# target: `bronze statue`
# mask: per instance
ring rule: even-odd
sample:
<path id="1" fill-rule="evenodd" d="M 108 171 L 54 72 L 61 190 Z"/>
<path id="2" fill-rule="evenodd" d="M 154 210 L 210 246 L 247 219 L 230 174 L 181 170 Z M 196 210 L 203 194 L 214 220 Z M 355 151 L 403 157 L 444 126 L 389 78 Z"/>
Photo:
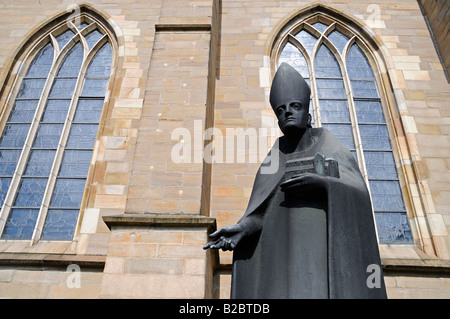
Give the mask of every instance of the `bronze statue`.
<path id="1" fill-rule="evenodd" d="M 277 171 L 272 174 L 264 174 L 261 169 L 270 161 L 264 161 L 257 173 L 247 209 L 237 224 L 223 227 L 209 236 L 213 239 L 203 247 L 233 251 L 233 264 L 231 298 L 386 298 L 386 294 L 378 248 L 369 193 L 355 160 L 347 148 L 325 128 L 312 128 L 309 110 L 310 88 L 300 74 L 288 64 L 282 63 L 275 74 L 270 93 L 270 103 L 278 119 L 279 126 L 284 135 L 278 139 L 268 154 L 268 158 L 275 154 L 279 157 Z M 379 286 L 368 285 L 369 271 L 374 267 L 380 269 Z"/>

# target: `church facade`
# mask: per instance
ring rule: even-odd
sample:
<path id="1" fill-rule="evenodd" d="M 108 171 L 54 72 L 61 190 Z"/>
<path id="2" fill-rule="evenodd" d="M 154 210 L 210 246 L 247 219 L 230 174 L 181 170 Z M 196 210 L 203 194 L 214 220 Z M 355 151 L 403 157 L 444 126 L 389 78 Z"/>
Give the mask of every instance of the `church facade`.
<path id="1" fill-rule="evenodd" d="M 232 253 L 203 249 L 209 234 L 220 227 L 236 223 L 246 209 L 257 170 L 280 133 L 275 116 L 268 100 L 271 83 L 278 66 L 284 61 L 298 70 L 311 87 L 310 113 L 313 127 L 326 127 L 347 146 L 357 162 L 370 192 L 388 298 L 450 298 L 450 108 L 450 78 L 449 3 L 443 0 L 306 1 L 222 0 L 93 1 L 83 2 L 52 0 L 10 2 L 0 0 L 0 45 L 0 298 L 204 298 L 225 299 L 230 297 Z M 377 285 L 377 269 L 367 264 L 368 285 Z"/>

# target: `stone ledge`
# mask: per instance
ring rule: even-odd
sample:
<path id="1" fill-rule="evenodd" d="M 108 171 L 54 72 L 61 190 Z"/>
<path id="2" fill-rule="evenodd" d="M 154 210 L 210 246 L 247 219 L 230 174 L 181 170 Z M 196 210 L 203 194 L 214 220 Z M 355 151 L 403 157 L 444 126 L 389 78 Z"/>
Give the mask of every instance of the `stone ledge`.
<path id="1" fill-rule="evenodd" d="M 42 266 L 47 267 L 51 266 L 60 267 L 66 267 L 71 264 L 76 264 L 81 267 L 98 268 L 103 269 L 106 261 L 106 256 L 96 255 L 79 255 L 57 254 L 44 254 L 22 253 L 0 253 L 0 265 L 5 266 Z"/>
<path id="2" fill-rule="evenodd" d="M 158 32 L 170 32 L 189 31 L 194 32 L 198 31 L 205 32 L 210 32 L 211 30 L 211 24 L 156 24 L 155 27 L 155 31 Z"/>
<path id="3" fill-rule="evenodd" d="M 123 215 L 109 216 L 103 216 L 104 221 L 110 230 L 114 227 L 127 226 L 150 227 L 207 227 L 208 232 L 216 230 L 216 220 L 215 218 L 198 215 L 180 215 L 158 214 L 121 214 Z"/>
<path id="4" fill-rule="evenodd" d="M 383 272 L 388 273 L 403 273 L 426 274 L 441 275 L 446 277 L 450 276 L 450 260 L 430 259 L 419 259 L 421 260 L 413 259 L 382 259 Z"/>

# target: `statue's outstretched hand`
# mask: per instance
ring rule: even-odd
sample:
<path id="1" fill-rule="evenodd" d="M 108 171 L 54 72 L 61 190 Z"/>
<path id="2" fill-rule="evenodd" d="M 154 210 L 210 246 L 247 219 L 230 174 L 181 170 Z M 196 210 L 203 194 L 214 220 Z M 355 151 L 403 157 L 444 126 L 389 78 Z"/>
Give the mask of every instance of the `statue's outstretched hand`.
<path id="1" fill-rule="evenodd" d="M 202 248 L 206 249 L 210 248 L 217 249 L 221 249 L 224 251 L 233 250 L 239 242 L 245 235 L 244 228 L 242 224 L 233 224 L 235 225 L 224 226 L 208 236 L 213 239 Z"/>
<path id="2" fill-rule="evenodd" d="M 206 249 L 210 248 L 217 249 L 222 249 L 223 251 L 232 250 L 238 245 L 241 240 L 245 237 L 251 236 L 257 233 L 262 229 L 260 216 L 255 215 L 253 216 L 248 216 L 242 219 L 236 224 L 223 227 L 208 236 L 213 239 L 202 248 Z"/>

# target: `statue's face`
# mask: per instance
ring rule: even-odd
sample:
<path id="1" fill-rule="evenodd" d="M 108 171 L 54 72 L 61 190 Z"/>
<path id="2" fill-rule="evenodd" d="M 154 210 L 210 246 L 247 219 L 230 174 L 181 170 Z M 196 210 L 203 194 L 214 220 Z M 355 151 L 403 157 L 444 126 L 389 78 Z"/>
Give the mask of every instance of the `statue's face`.
<path id="1" fill-rule="evenodd" d="M 286 135 L 292 133 L 296 133 L 305 131 L 307 127 L 308 121 L 308 107 L 297 101 L 291 101 L 293 102 L 286 103 L 276 107 L 274 111 L 278 119 L 278 124 L 282 132 Z"/>

